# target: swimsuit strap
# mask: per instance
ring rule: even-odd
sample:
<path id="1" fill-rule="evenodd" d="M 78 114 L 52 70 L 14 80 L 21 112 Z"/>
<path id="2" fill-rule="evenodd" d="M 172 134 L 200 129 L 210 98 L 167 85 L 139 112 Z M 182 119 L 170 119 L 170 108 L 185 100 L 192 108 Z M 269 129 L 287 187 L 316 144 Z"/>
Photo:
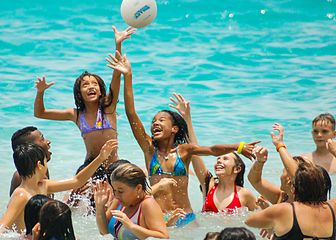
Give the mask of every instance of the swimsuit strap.
<path id="1" fill-rule="evenodd" d="M 80 127 L 82 137 L 84 137 L 84 135 L 94 131 L 107 129 L 111 129 L 116 131 L 116 129 L 112 127 L 108 119 L 104 113 L 103 115 L 101 109 L 98 109 L 97 111 L 97 115 L 96 120 L 93 126 L 91 128 L 90 126 L 86 120 L 85 115 L 85 110 L 84 110 L 80 113 L 79 124 L 79 129 Z"/>
<path id="2" fill-rule="evenodd" d="M 336 231 L 335 233 L 336 225 L 335 214 L 333 209 L 331 205 L 329 204 L 331 203 L 326 202 L 326 203 L 330 209 L 332 214 L 333 224 L 333 228 L 332 237 L 329 239 L 335 239 L 336 237 Z"/>
<path id="3" fill-rule="evenodd" d="M 174 165 L 174 168 L 173 172 L 168 172 L 163 170 L 158 158 L 157 149 L 155 149 L 153 156 L 150 162 L 149 171 L 149 175 L 151 176 L 157 174 L 161 175 L 162 174 L 166 174 L 172 176 L 188 176 L 184 163 L 178 152 L 178 148 L 176 148 L 176 157 Z"/>

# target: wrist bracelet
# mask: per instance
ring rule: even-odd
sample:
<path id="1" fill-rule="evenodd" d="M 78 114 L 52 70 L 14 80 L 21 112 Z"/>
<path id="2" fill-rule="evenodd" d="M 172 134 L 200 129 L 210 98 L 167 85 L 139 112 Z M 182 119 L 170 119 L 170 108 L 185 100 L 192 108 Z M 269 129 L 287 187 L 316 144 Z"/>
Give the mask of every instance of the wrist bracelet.
<path id="1" fill-rule="evenodd" d="M 237 149 L 237 153 L 240 154 L 241 154 L 245 144 L 245 142 L 240 142 L 238 148 Z"/>
<path id="2" fill-rule="evenodd" d="M 278 145 L 277 143 L 276 150 L 278 153 L 279 151 L 279 149 L 283 147 L 286 148 L 286 145 L 283 143 L 279 143 Z"/>

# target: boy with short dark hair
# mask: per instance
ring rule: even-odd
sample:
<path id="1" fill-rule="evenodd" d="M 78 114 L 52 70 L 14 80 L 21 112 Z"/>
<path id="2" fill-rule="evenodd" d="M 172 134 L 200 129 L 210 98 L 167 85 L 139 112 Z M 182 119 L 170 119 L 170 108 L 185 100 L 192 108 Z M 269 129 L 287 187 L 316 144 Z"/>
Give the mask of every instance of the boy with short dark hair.
<path id="1" fill-rule="evenodd" d="M 14 224 L 16 225 L 16 230 L 21 231 L 25 230 L 24 217 L 24 207 L 31 197 L 37 194 L 43 194 L 45 195 L 81 187 L 94 173 L 97 168 L 102 164 L 102 162 L 108 159 L 113 151 L 117 149 L 117 140 L 108 140 L 102 148 L 99 155 L 86 167 L 75 176 L 69 179 L 57 180 L 44 179 L 47 171 L 47 162 L 46 153 L 44 149 L 36 144 L 28 143 L 17 146 L 14 151 L 13 156 L 15 164 L 22 181 L 19 187 L 15 189 L 10 200 L 6 211 L 0 221 L 0 233 Z"/>
<path id="2" fill-rule="evenodd" d="M 52 143 L 48 139 L 44 138 L 43 134 L 35 127 L 33 126 L 28 126 L 18 130 L 12 135 L 11 142 L 12 147 L 13 151 L 14 151 L 17 146 L 21 144 L 29 143 L 33 143 L 38 145 L 43 148 L 46 153 L 46 157 L 48 162 L 51 158 L 50 145 Z M 15 171 L 12 178 L 11 183 L 9 195 L 11 196 L 14 191 L 21 183 L 21 178 L 18 173 L 19 172 Z M 49 172 L 47 172 L 46 177 L 49 178 Z"/>

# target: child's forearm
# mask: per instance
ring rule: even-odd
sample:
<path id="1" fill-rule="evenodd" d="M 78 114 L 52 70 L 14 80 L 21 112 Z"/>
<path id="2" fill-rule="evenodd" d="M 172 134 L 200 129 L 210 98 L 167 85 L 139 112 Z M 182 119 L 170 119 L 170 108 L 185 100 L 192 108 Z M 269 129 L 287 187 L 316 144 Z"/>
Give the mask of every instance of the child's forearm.
<path id="1" fill-rule="evenodd" d="M 248 177 L 248 179 L 251 183 L 253 185 L 261 181 L 263 167 L 264 165 L 264 163 L 260 161 L 255 161 L 252 166 L 252 167 L 249 172 Z"/>
<path id="2" fill-rule="evenodd" d="M 210 147 L 211 151 L 211 155 L 216 156 L 220 156 L 225 154 L 230 153 L 238 149 L 239 144 L 218 144 Z"/>
<path id="3" fill-rule="evenodd" d="M 76 182 L 76 186 L 72 188 L 78 188 L 83 186 L 90 177 L 92 177 L 95 172 L 105 159 L 99 154 L 89 165 L 82 170 L 75 176 Z"/>
<path id="4" fill-rule="evenodd" d="M 103 206 L 97 202 L 96 205 L 96 221 L 99 231 L 101 235 L 105 235 L 109 233 L 108 231 L 107 224 L 108 224 L 107 221 L 106 217 L 105 210 L 104 206 Z"/>
<path id="5" fill-rule="evenodd" d="M 129 73 L 124 75 L 125 82 L 124 85 L 124 94 L 125 108 L 127 116 L 128 117 L 129 117 L 136 113 L 135 112 L 134 97 L 132 83 L 132 73 Z"/>
<path id="6" fill-rule="evenodd" d="M 37 91 L 36 97 L 34 103 L 34 116 L 39 118 L 43 118 L 43 113 L 45 113 L 44 100 L 44 91 L 42 92 Z"/>

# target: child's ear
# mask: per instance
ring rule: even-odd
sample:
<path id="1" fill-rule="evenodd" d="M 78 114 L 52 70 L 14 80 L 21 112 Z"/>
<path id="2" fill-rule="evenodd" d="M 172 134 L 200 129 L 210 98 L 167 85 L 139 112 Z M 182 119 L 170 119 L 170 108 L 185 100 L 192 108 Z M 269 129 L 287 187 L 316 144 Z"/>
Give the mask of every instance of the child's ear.
<path id="1" fill-rule="evenodd" d="M 238 173 L 237 174 L 241 171 L 241 167 L 240 166 L 236 166 L 235 168 L 234 166 L 234 173 Z"/>
<path id="2" fill-rule="evenodd" d="M 335 138 L 336 136 L 336 130 L 334 130 L 333 133 L 333 138 Z"/>
<path id="3" fill-rule="evenodd" d="M 177 126 L 173 126 L 172 131 L 175 135 L 179 130 L 179 127 Z"/>
<path id="4" fill-rule="evenodd" d="M 38 161 L 37 165 L 38 169 L 42 169 L 44 166 L 41 161 Z"/>

